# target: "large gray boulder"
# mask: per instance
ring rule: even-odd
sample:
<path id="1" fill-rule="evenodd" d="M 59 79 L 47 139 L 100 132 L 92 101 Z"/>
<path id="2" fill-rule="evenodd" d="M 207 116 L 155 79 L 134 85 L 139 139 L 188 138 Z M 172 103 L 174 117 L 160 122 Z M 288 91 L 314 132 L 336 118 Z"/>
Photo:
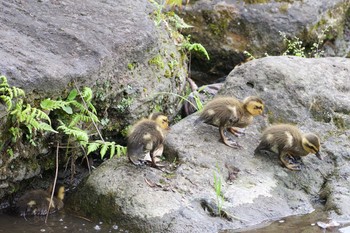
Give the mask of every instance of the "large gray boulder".
<path id="1" fill-rule="evenodd" d="M 107 125 L 100 126 L 101 131 L 107 132 L 110 140 L 115 140 L 117 136 L 121 137 L 120 131 L 137 119 L 146 116 L 156 108 L 162 110 L 171 116 L 176 114 L 179 99 L 173 94 L 181 94 L 184 89 L 187 70 L 187 60 L 174 43 L 169 30 L 169 26 L 162 23 L 156 25 L 152 16 L 156 9 L 148 0 L 124 1 L 69 0 L 65 1 L 1 1 L 0 34 L 0 74 L 6 76 L 10 84 L 26 91 L 25 101 L 37 108 L 43 98 L 65 98 L 74 85 L 80 88 L 84 86 L 92 88 L 94 94 L 94 101 L 99 117 L 109 120 Z M 41 162 L 54 153 L 55 149 L 51 151 L 47 140 L 43 137 L 36 148 L 18 141 L 13 149 L 15 155 L 11 156 L 3 148 L 6 141 L 11 140 L 10 136 L 0 132 L 1 143 L 0 168 L 0 198 L 16 190 L 19 182 L 39 174 L 44 166 Z M 1 113 L 1 130 L 5 127 L 6 115 Z M 1 104 L 0 108 L 3 112 L 4 108 Z"/>
<path id="2" fill-rule="evenodd" d="M 333 218 L 350 218 L 348 171 L 350 151 L 349 141 L 350 131 L 349 117 L 350 107 L 350 85 L 349 80 L 350 60 L 341 58 L 306 59 L 294 57 L 269 57 L 254 60 L 236 68 L 231 72 L 219 94 L 233 96 L 242 99 L 249 95 L 259 95 L 266 103 L 267 117 L 256 117 L 254 123 L 246 129 L 246 135 L 237 139 L 244 149 L 233 149 L 220 142 L 218 128 L 202 123 L 194 124 L 198 114 L 191 115 L 173 126 L 166 140 L 165 154 L 167 161 L 177 165 L 170 173 L 147 167 L 138 168 L 128 163 L 126 159 L 112 159 L 104 163 L 94 171 L 68 202 L 76 211 L 80 211 L 84 214 L 104 221 L 115 222 L 120 226 L 136 232 L 185 232 L 219 232 L 224 230 L 228 232 L 291 215 L 305 214 L 313 211 L 318 206 L 323 205 Z M 281 166 L 277 157 L 271 156 L 254 155 L 254 150 L 258 143 L 262 131 L 267 125 L 278 122 L 297 124 L 305 132 L 314 132 L 320 136 L 322 143 L 322 161 L 312 154 L 302 159 L 305 165 L 301 171 L 291 171 Z M 220 179 L 223 201 L 216 195 L 215 182 Z M 224 213 L 220 218 L 217 214 L 218 207 L 222 207 Z"/>
<path id="3" fill-rule="evenodd" d="M 314 43 L 318 43 L 319 49 L 325 50 L 325 56 L 349 56 L 350 48 L 349 21 L 350 23 L 349 12 L 350 2 L 346 0 L 336 0 L 332 1 L 322 0 L 284 1 L 230 0 L 226 1 L 216 0 L 212 1 L 204 0 L 191 1 L 179 12 L 186 22 L 194 26 L 188 32 L 193 40 L 202 44 L 206 47 L 211 57 L 210 62 L 195 56 L 192 66 L 193 73 L 200 82 L 204 78 L 213 79 L 228 74 L 234 66 L 245 60 L 243 52 L 247 51 L 257 58 L 267 55 L 280 55 L 287 49 L 280 32 L 286 34 L 288 38 L 298 37 L 305 47 L 311 47 Z M 324 32 L 327 27 L 328 31 Z"/>

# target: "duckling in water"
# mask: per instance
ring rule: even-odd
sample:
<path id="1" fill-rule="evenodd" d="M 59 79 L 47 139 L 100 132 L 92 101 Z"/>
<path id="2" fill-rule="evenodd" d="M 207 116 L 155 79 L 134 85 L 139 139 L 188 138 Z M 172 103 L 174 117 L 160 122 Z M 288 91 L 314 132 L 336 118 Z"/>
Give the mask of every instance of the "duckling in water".
<path id="1" fill-rule="evenodd" d="M 243 102 L 233 97 L 217 97 L 210 101 L 206 104 L 197 121 L 203 121 L 206 123 L 214 125 L 219 127 L 220 136 L 224 144 L 231 147 L 235 148 L 239 148 L 241 146 L 239 144 L 226 137 L 224 131 L 227 130 L 236 136 L 244 133 L 237 128 L 243 128 L 249 125 L 253 121 L 253 117 L 262 114 L 264 109 L 264 105 L 262 100 L 258 97 L 254 96 L 251 96 L 244 99 Z"/>
<path id="2" fill-rule="evenodd" d="M 58 189 L 57 195 L 53 197 L 51 204 L 50 203 L 51 195 L 49 191 L 41 190 L 33 190 L 26 193 L 18 199 L 17 204 L 16 202 L 16 207 L 19 212 L 21 216 L 36 215 L 46 215 L 49 211 L 49 214 L 53 213 L 63 208 L 64 204 L 63 201 L 65 193 L 65 189 L 64 186 L 60 186 Z"/>
<path id="3" fill-rule="evenodd" d="M 264 130 L 261 138 L 261 142 L 255 150 L 255 153 L 262 153 L 265 151 L 269 151 L 275 153 L 279 155 L 280 160 L 284 166 L 291 170 L 301 170 L 302 161 L 301 157 L 310 154 L 308 153 L 315 154 L 319 159 L 323 160 L 322 159 L 319 153 L 320 147 L 320 140 L 316 135 L 312 133 L 302 134 L 300 130 L 296 127 L 292 125 L 284 124 L 280 124 L 271 126 Z"/>
<path id="4" fill-rule="evenodd" d="M 156 157 L 161 157 L 163 150 L 163 142 L 167 133 L 169 129 L 169 122 L 167 117 L 161 113 L 152 113 L 148 119 L 143 119 L 137 122 L 131 129 L 128 134 L 127 145 L 127 151 L 128 157 L 131 162 L 136 165 L 140 165 L 146 162 L 145 157 L 149 154 L 151 161 L 151 165 L 154 167 L 159 167 L 156 163 Z"/>

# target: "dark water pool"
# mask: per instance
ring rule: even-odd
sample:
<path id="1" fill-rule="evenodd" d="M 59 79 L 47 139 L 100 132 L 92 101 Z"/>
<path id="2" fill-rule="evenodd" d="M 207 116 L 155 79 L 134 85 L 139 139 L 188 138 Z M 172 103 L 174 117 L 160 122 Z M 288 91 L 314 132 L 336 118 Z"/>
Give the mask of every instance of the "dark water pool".
<path id="1" fill-rule="evenodd" d="M 47 233 L 77 233 L 82 232 L 95 233 L 140 233 L 138 232 L 132 232 L 120 228 L 116 222 L 114 225 L 105 224 L 102 222 L 93 222 L 64 211 L 59 212 L 49 216 L 47 223 L 45 223 L 45 217 L 28 217 L 26 218 L 0 213 L 0 233 L 38 233 L 42 232 Z M 220 231 L 220 233 L 231 233 L 235 232 L 252 233 L 350 233 L 350 223 L 342 224 L 337 227 L 327 229 L 323 229 L 316 225 L 317 221 L 329 222 L 329 220 L 325 214 L 321 212 L 315 212 L 307 215 L 290 217 L 279 220 L 272 223 L 268 223 L 248 229 L 240 230 L 228 230 Z M 186 233 L 185 229 L 182 233 Z"/>
<path id="2" fill-rule="evenodd" d="M 76 216 L 60 211 L 59 213 L 55 213 L 49 216 L 47 223 L 45 223 L 45 217 L 29 217 L 25 218 L 16 216 L 9 215 L 1 213 L 0 216 L 0 233 L 38 233 L 42 232 L 47 233 L 74 233 L 85 232 L 94 233 L 92 232 L 101 233 L 125 233 L 129 232 L 119 228 L 117 224 L 113 225 L 105 224 L 101 222 L 92 222 Z"/>

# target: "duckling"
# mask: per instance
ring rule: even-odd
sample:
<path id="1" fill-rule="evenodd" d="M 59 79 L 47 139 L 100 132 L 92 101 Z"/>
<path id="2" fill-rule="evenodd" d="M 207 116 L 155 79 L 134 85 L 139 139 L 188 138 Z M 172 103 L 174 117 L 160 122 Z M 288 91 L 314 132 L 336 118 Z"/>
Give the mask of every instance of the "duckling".
<path id="1" fill-rule="evenodd" d="M 50 205 L 51 194 L 50 192 L 42 189 L 29 191 L 19 198 L 16 204 L 16 208 L 21 216 L 34 215 L 46 215 L 49 211 L 49 214 L 53 213 L 63 208 L 64 205 L 63 201 L 65 193 L 65 190 L 64 186 L 60 186 L 58 189 L 57 195 L 53 197 L 51 204 Z"/>
<path id="2" fill-rule="evenodd" d="M 323 160 L 319 152 L 320 150 L 320 139 L 316 135 L 312 133 L 308 133 L 304 134 L 295 126 L 287 124 L 280 124 L 271 126 L 264 130 L 261 139 L 260 143 L 255 150 L 255 153 L 261 153 L 265 151 L 269 151 L 278 154 L 280 160 L 284 166 L 291 170 L 301 170 L 302 161 L 301 157 L 308 155 L 309 153 L 314 154 L 321 160 Z"/>
<path id="3" fill-rule="evenodd" d="M 161 113 L 152 113 L 148 119 L 143 119 L 137 122 L 131 129 L 128 134 L 127 145 L 127 151 L 128 157 L 131 162 L 136 165 L 140 165 L 148 161 L 144 158 L 149 155 L 151 159 L 151 165 L 154 167 L 159 167 L 156 163 L 156 157 L 161 157 L 163 150 L 163 142 L 165 138 L 167 132 L 170 130 L 168 118 Z"/>
<path id="4" fill-rule="evenodd" d="M 219 127 L 220 136 L 223 143 L 230 147 L 237 148 L 241 147 L 239 144 L 226 137 L 224 131 L 227 130 L 236 136 L 243 134 L 238 128 L 243 128 L 249 125 L 253 121 L 253 117 L 262 114 L 264 109 L 264 103 L 259 97 L 251 96 L 244 99 L 243 102 L 233 97 L 217 97 L 210 101 L 206 104 L 197 121 L 202 121 Z"/>

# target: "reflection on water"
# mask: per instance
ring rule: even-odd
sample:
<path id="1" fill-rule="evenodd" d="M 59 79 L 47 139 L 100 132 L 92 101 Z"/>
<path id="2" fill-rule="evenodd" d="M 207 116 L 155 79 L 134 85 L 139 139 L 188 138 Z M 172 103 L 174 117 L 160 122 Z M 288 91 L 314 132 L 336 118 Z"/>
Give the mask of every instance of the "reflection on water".
<path id="1" fill-rule="evenodd" d="M 313 213 L 301 216 L 296 216 L 288 217 L 272 223 L 259 226 L 252 227 L 248 229 L 238 231 L 226 230 L 219 233 L 232 233 L 236 232 L 249 233 L 305 233 L 350 233 L 350 231 L 342 231 L 348 227 L 349 223 L 345 225 L 340 223 L 340 226 L 331 228 L 325 229 L 320 228 L 317 224 L 318 221 L 328 223 L 332 220 L 328 219 L 326 213 L 319 211 L 314 211 Z"/>
<path id="2" fill-rule="evenodd" d="M 46 224 L 45 223 L 45 217 L 38 216 L 32 217 L 26 217 L 26 219 L 22 217 L 14 216 L 0 213 L 0 233 L 38 233 L 42 232 L 47 233 L 70 233 L 83 232 L 94 233 L 92 232 L 101 233 L 121 233 L 119 232 L 127 233 L 128 231 L 121 229 L 116 225 L 111 225 L 105 224 L 101 222 L 97 223 L 91 222 L 86 220 L 61 211 L 61 212 L 50 215 Z"/>
<path id="3" fill-rule="evenodd" d="M 38 233 L 42 232 L 47 233 L 74 233 L 78 232 L 97 233 L 136 233 L 125 230 L 119 228 L 117 224 L 113 225 L 105 224 L 101 222 L 91 222 L 85 219 L 78 217 L 64 211 L 57 212 L 49 216 L 47 223 L 45 225 L 45 217 L 28 217 L 26 218 L 0 213 L 0 233 Z M 350 233 L 350 224 L 342 224 L 338 227 L 330 229 L 323 229 L 317 226 L 316 222 L 321 221 L 327 223 L 330 221 L 327 217 L 325 213 L 316 211 L 308 215 L 288 217 L 278 221 L 268 224 L 252 227 L 248 229 L 234 230 L 224 230 L 219 233 L 234 233 L 238 232 L 247 233 L 323 233 Z"/>

